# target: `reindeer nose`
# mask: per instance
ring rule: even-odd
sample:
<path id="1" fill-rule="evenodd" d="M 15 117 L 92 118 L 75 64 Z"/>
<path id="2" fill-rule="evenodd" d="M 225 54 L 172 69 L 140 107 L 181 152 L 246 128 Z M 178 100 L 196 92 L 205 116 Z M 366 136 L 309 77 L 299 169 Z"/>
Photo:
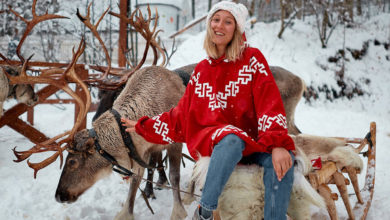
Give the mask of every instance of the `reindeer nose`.
<path id="1" fill-rule="evenodd" d="M 76 201 L 78 197 L 67 192 L 56 191 L 55 198 L 57 202 L 62 203 L 72 203 Z"/>
<path id="2" fill-rule="evenodd" d="M 69 202 L 70 200 L 70 198 L 69 193 L 64 192 L 56 191 L 55 197 L 56 201 L 60 203 Z"/>
<path id="3" fill-rule="evenodd" d="M 62 203 L 66 201 L 66 200 L 63 195 L 63 194 L 57 192 L 55 196 L 56 201 L 60 203 Z"/>

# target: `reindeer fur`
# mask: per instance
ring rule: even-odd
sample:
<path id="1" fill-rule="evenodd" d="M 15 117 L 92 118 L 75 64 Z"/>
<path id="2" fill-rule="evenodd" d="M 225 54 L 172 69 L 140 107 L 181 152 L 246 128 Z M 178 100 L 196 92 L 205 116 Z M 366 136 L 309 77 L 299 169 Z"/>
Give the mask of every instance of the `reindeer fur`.
<path id="1" fill-rule="evenodd" d="M 292 135 L 297 149 L 296 159 L 297 163 L 294 168 L 294 181 L 289 208 L 288 209 L 288 215 L 294 219 L 304 220 L 311 219 L 310 206 L 313 205 L 322 208 L 326 207 L 324 200 L 311 186 L 305 177 L 311 170 L 311 166 L 309 158 L 306 154 L 307 149 L 311 157 L 318 156 L 328 159 L 332 159 L 339 167 L 350 166 L 361 169 L 363 165 L 362 160 L 349 146 L 345 146 L 345 142 L 337 139 L 300 134 L 296 136 Z M 217 209 L 222 219 L 226 220 L 233 219 L 257 220 L 263 218 L 264 195 L 263 174 L 263 168 L 256 165 L 237 165 L 220 196 Z M 205 181 L 210 157 L 201 157 L 196 164 L 194 168 L 191 180 L 194 183 L 201 189 Z M 184 198 L 189 202 L 194 198 Z"/>
<path id="2" fill-rule="evenodd" d="M 176 105 L 184 92 L 185 88 L 179 77 L 171 71 L 161 67 L 151 66 L 142 69 L 134 73 L 127 83 L 124 89 L 115 101 L 113 106 L 122 116 L 135 120 L 145 115 L 153 116 L 169 110 Z M 71 202 L 76 200 L 84 191 L 90 187 L 100 178 L 110 172 L 111 165 L 94 150 L 94 145 L 86 130 L 82 130 L 75 135 L 71 152 L 68 154 L 64 168 L 57 189 L 56 195 L 57 201 L 64 202 Z M 131 170 L 142 178 L 144 173 L 144 168 L 131 161 L 127 153 L 127 149 L 123 142 L 118 125 L 115 120 L 114 116 L 107 110 L 97 119 L 93 123 L 93 127 L 97 134 L 101 147 L 110 154 L 123 166 Z M 169 157 L 170 169 L 169 177 L 173 188 L 179 188 L 180 174 L 180 166 L 182 146 L 180 143 L 176 143 L 168 145 L 158 145 L 147 142 L 140 136 L 132 132 L 131 137 L 138 154 L 142 157 L 144 161 L 148 160 L 152 152 L 161 151 L 167 148 L 167 153 Z M 133 211 L 136 192 L 140 183 L 140 178 L 132 178 L 126 203 L 122 210 L 115 218 L 119 220 L 126 219 L 134 219 Z M 172 211 L 171 218 L 176 220 L 185 218 L 187 214 L 182 204 L 180 195 L 177 190 L 173 190 L 174 200 L 174 206 Z M 71 168 L 78 164 L 75 169 Z"/>
<path id="3" fill-rule="evenodd" d="M 30 106 L 34 104 L 38 101 L 38 96 L 34 92 L 34 90 L 32 86 L 28 84 L 19 84 L 13 85 L 9 84 L 9 80 L 6 74 L 7 71 L 8 75 L 15 76 L 19 75 L 22 67 L 12 66 L 0 66 L 0 119 L 3 114 L 3 104 L 7 99 L 11 98 L 15 98 L 18 102 L 26 104 Z"/>

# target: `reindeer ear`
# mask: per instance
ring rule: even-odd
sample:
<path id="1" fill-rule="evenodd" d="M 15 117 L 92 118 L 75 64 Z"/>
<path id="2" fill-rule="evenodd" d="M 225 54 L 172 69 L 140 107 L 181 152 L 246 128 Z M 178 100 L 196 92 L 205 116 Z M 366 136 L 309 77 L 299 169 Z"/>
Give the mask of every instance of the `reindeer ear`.
<path id="1" fill-rule="evenodd" d="M 95 146 L 94 139 L 90 137 L 90 139 L 89 137 L 86 143 L 86 146 L 89 154 L 93 154 L 95 151 Z"/>
<path id="2" fill-rule="evenodd" d="M 85 129 L 86 130 L 79 131 L 76 133 L 72 142 L 74 148 L 78 151 L 82 152 L 87 150 L 89 146 L 88 145 L 89 139 L 93 139 L 91 138 L 90 138 L 87 130 Z"/>

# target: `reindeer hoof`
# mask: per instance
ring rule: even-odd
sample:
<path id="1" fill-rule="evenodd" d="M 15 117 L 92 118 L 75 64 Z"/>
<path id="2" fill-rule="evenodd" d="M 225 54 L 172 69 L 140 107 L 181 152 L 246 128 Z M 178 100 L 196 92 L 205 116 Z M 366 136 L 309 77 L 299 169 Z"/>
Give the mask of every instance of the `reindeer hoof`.
<path id="1" fill-rule="evenodd" d="M 134 215 L 129 213 L 127 206 L 125 205 L 119 213 L 115 216 L 114 220 L 134 220 Z"/>
<path id="2" fill-rule="evenodd" d="M 153 188 L 151 185 L 146 185 L 145 190 L 144 188 L 144 192 L 147 198 L 157 199 L 156 198 L 156 197 L 154 193 Z"/>
<path id="3" fill-rule="evenodd" d="M 121 212 L 119 213 L 118 213 L 114 220 L 135 220 L 134 217 L 134 215 L 131 215 L 127 213 L 128 214 L 122 215 L 122 212 Z"/>
<path id="4" fill-rule="evenodd" d="M 170 220 L 183 220 L 187 217 L 187 213 L 183 206 L 181 205 L 175 205 L 172 212 Z"/>
<path id="5" fill-rule="evenodd" d="M 155 189 L 160 190 L 161 190 L 165 187 L 162 186 L 167 185 L 169 185 L 168 180 L 160 175 L 160 177 L 156 184 Z"/>

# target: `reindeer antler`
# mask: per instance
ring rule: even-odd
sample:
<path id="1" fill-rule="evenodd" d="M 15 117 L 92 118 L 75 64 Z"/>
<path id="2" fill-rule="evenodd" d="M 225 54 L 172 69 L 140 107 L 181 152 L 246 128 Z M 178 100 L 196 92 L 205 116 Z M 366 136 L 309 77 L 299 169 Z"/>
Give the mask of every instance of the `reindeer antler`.
<path id="1" fill-rule="evenodd" d="M 17 55 L 23 64 L 25 60 L 21 55 L 20 52 L 21 47 L 28 35 L 34 27 L 37 24 L 41 22 L 46 20 L 68 18 L 68 17 L 52 14 L 48 14 L 47 10 L 44 15 L 39 15 L 41 16 L 36 15 L 36 4 L 37 0 L 34 0 L 32 6 L 32 15 L 33 17 L 30 21 L 21 16 L 20 14 L 15 11 L 9 5 L 9 10 L 16 16 L 26 23 L 26 29 L 17 47 L 16 52 Z"/>
<path id="2" fill-rule="evenodd" d="M 104 17 L 107 13 L 109 9 L 109 7 L 107 8 L 101 16 L 96 24 L 94 26 L 91 22 L 90 13 L 90 9 L 92 5 L 92 2 L 88 5 L 87 14 L 86 16 L 82 16 L 79 11 L 79 9 L 77 9 L 77 13 L 76 14 L 79 19 L 90 29 L 93 34 L 98 40 L 100 44 L 101 44 L 106 57 L 108 67 L 103 75 L 103 77 L 106 77 L 110 71 L 111 69 L 111 59 L 107 49 L 97 30 L 98 26 Z"/>
<path id="3" fill-rule="evenodd" d="M 17 151 L 13 149 L 14 153 L 17 158 L 16 162 L 20 162 L 30 157 L 32 154 L 37 153 L 51 151 L 56 151 L 56 153 L 39 163 L 32 163 L 27 161 L 28 165 L 34 170 L 34 179 L 38 171 L 52 163 L 60 156 L 60 167 L 62 167 L 63 159 L 62 152 L 65 150 L 79 128 L 90 107 L 91 101 L 91 97 L 87 86 L 78 76 L 75 69 L 75 66 L 78 59 L 85 50 L 85 41 L 82 39 L 76 52 L 73 50 L 73 57 L 71 62 L 68 66 L 66 70 L 54 69 L 56 71 L 44 72 L 39 76 L 31 76 L 27 75 L 26 71 L 28 59 L 24 62 L 20 76 L 9 76 L 10 83 L 40 83 L 49 84 L 61 89 L 74 98 L 80 110 L 75 123 L 71 131 L 67 131 L 37 145 L 26 151 Z M 68 82 L 74 82 L 80 85 L 84 93 L 86 98 L 85 102 L 69 87 Z M 57 143 L 56 141 L 62 138 L 64 138 Z M 61 145 L 66 144 L 65 147 Z"/>
<path id="4" fill-rule="evenodd" d="M 146 21 L 139 9 L 134 11 L 128 19 L 128 17 L 111 12 L 108 13 L 124 20 L 127 23 L 131 25 L 141 36 L 145 38 L 146 44 L 143 56 L 140 62 L 134 67 L 130 70 L 126 70 L 119 73 L 110 72 L 111 68 L 111 64 L 109 55 L 106 48 L 97 31 L 98 24 L 107 12 L 108 8 L 102 15 L 96 25 L 92 25 L 90 21 L 89 10 L 91 3 L 88 7 L 88 11 L 86 16 L 82 16 L 77 10 L 77 15 L 82 22 L 91 30 L 94 35 L 98 39 L 104 50 L 106 55 L 107 62 L 109 66 L 101 76 L 97 78 L 92 78 L 86 81 L 88 84 L 96 86 L 103 89 L 115 89 L 126 83 L 127 79 L 136 71 L 141 68 L 146 60 L 147 55 L 149 47 L 152 47 L 154 52 L 154 58 L 153 65 L 157 64 L 157 49 L 163 56 L 163 64 L 166 60 L 164 52 L 158 44 L 155 39 L 159 31 L 156 31 L 157 27 L 158 13 L 156 9 L 156 21 L 154 25 L 153 30 L 150 30 L 150 23 L 152 19 L 150 7 L 148 5 L 148 18 Z M 109 75 L 115 76 L 119 76 L 119 80 L 117 77 L 112 78 L 108 78 Z M 140 16 L 134 16 L 138 10 Z"/>
<path id="5" fill-rule="evenodd" d="M 152 19 L 151 16 L 151 11 L 149 6 L 149 4 L 147 9 L 148 11 L 149 18 L 147 22 L 147 28 L 145 23 L 145 25 L 146 29 L 137 29 L 137 27 L 135 27 L 140 25 L 137 23 L 141 21 L 136 16 L 136 21 L 133 20 L 134 15 L 138 10 L 143 21 L 143 19 L 142 12 L 138 9 L 134 11 L 131 15 L 131 18 L 126 18 L 128 17 L 112 12 L 108 13 L 124 21 L 128 24 L 134 27 L 138 33 L 139 33 L 146 39 L 148 38 L 148 34 L 152 33 L 152 37 L 150 40 L 150 46 L 152 47 L 154 56 L 153 65 L 157 65 L 157 59 L 158 55 L 157 50 L 163 56 L 163 60 L 160 66 L 164 66 L 166 63 L 166 59 L 164 51 L 164 49 L 157 43 L 156 38 L 158 34 L 158 33 L 163 30 L 158 30 L 156 33 L 157 22 L 159 18 L 158 12 L 156 7 L 156 14 L 155 18 L 153 18 L 155 21 L 153 29 L 153 32 L 148 28 Z"/>

